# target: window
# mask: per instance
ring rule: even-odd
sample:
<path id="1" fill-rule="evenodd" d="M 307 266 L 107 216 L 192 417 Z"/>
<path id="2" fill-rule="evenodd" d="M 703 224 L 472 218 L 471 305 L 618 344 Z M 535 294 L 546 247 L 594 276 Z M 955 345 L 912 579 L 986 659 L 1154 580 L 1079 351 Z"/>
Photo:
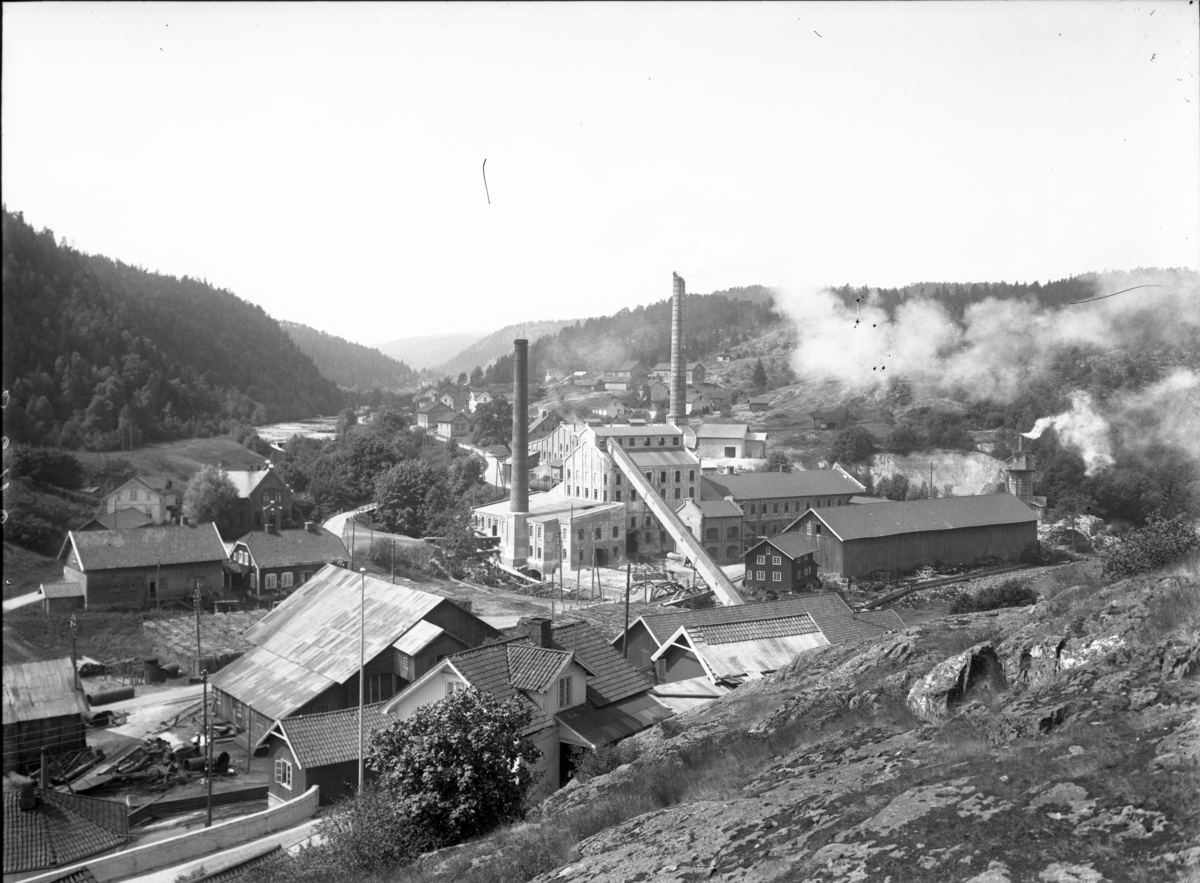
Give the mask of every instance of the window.
<path id="1" fill-rule="evenodd" d="M 644 517 L 644 526 L 648 528 L 652 526 L 652 518 L 649 514 Z"/>
<path id="2" fill-rule="evenodd" d="M 630 518 L 630 530 L 636 530 L 637 525 L 636 516 Z"/>
<path id="3" fill-rule="evenodd" d="M 613 525 L 612 532 L 612 538 L 616 540 L 619 536 L 619 527 Z"/>
<path id="4" fill-rule="evenodd" d="M 622 501 L 622 491 L 618 489 L 615 493 L 615 501 L 620 502 Z"/>
<path id="5" fill-rule="evenodd" d="M 782 582 L 782 575 L 780 571 L 774 571 L 772 574 L 772 581 L 777 582 Z"/>
<path id="6" fill-rule="evenodd" d="M 667 473 L 665 470 L 661 470 L 659 474 L 659 484 L 666 484 L 668 479 L 667 478 Z"/>
<path id="7" fill-rule="evenodd" d="M 138 497 L 138 493 L 136 489 L 130 489 L 130 495 L 129 497 L 130 501 L 137 501 Z"/>
<path id="8" fill-rule="evenodd" d="M 603 483 L 606 487 L 608 483 L 608 474 L 604 472 L 603 477 Z"/>
<path id="9" fill-rule="evenodd" d="M 756 515 L 756 504 L 752 503 L 749 506 L 749 515 Z"/>
<path id="10" fill-rule="evenodd" d="M 765 581 L 765 571 L 758 570 L 756 577 L 758 581 Z"/>
<path id="11" fill-rule="evenodd" d="M 674 492 L 674 499 L 678 500 L 681 499 L 682 491 L 681 487 L 675 487 Z"/>
<path id="12" fill-rule="evenodd" d="M 689 498 L 695 498 L 695 491 L 694 486 L 689 486 L 688 490 L 688 494 Z"/>
<path id="13" fill-rule="evenodd" d="M 615 477 L 615 484 L 620 487 L 623 483 L 622 478 L 623 478 L 621 474 L 617 473 Z"/>
<path id="14" fill-rule="evenodd" d="M 773 514 L 779 514 L 779 504 L 774 502 L 773 507 Z"/>
<path id="15" fill-rule="evenodd" d="M 584 530 L 582 527 L 578 529 L 578 538 L 580 541 L 584 540 Z"/>
<path id="16" fill-rule="evenodd" d="M 688 475 L 688 482 L 694 482 L 695 478 L 695 470 L 689 470 Z"/>
<path id="17" fill-rule="evenodd" d="M 275 760 L 275 782 L 290 790 L 292 787 L 292 762 L 282 759 Z"/>
<path id="18" fill-rule="evenodd" d="M 665 500 L 666 498 L 666 488 L 660 488 L 659 493 L 660 493 L 660 497 Z"/>
<path id="19" fill-rule="evenodd" d="M 250 588 L 257 590 L 258 588 L 258 575 L 257 571 L 252 571 L 250 574 Z"/>
<path id="20" fill-rule="evenodd" d="M 567 676 L 558 680 L 558 707 L 562 708 L 570 706 L 572 702 L 571 677 Z"/>
<path id="21" fill-rule="evenodd" d="M 288 589 L 292 588 L 294 583 L 293 572 L 283 572 L 281 579 L 281 584 L 283 588 Z"/>
<path id="22" fill-rule="evenodd" d="M 783 510 L 786 515 L 789 511 L 789 502 L 785 501 Z"/>
<path id="23" fill-rule="evenodd" d="M 273 573 L 269 573 L 265 575 L 265 588 L 268 590 L 277 589 L 277 575 Z"/>
<path id="24" fill-rule="evenodd" d="M 603 493 L 603 501 L 606 502 L 608 501 L 608 492 L 606 489 Z"/>
<path id="25" fill-rule="evenodd" d="M 727 529 L 727 539 L 737 539 L 739 535 L 739 528 L 735 526 L 732 526 Z"/>
<path id="26" fill-rule="evenodd" d="M 637 491 L 631 489 L 631 502 L 636 502 L 638 498 L 637 495 Z"/>
<path id="27" fill-rule="evenodd" d="M 781 561 L 781 556 L 775 554 L 772 558 L 772 564 L 775 566 L 780 566 L 782 562 Z"/>
<path id="28" fill-rule="evenodd" d="M 160 582 L 159 589 L 164 595 L 167 593 L 169 586 L 169 580 L 166 578 L 162 578 Z"/>
<path id="29" fill-rule="evenodd" d="M 674 481 L 678 484 L 681 480 L 681 471 L 677 469 L 674 473 Z"/>
<path id="30" fill-rule="evenodd" d="M 148 595 L 150 599 L 154 599 L 158 596 L 156 595 L 157 589 L 156 582 L 152 580 L 148 585 Z"/>
<path id="31" fill-rule="evenodd" d="M 719 532 L 718 528 L 710 527 L 705 530 L 705 540 L 715 540 L 719 539 Z"/>
<path id="32" fill-rule="evenodd" d="M 367 686 L 367 702 L 372 703 L 384 701 L 393 695 L 393 676 L 391 672 L 368 676 Z"/>
<path id="33" fill-rule="evenodd" d="M 665 446 L 665 437 L 659 437 L 658 442 L 658 446 Z"/>
<path id="34" fill-rule="evenodd" d="M 679 446 L 680 444 L 680 438 L 677 436 L 672 439 L 673 446 Z"/>
<path id="35" fill-rule="evenodd" d="M 598 527 L 594 529 L 594 539 L 602 539 L 602 529 Z"/>
<path id="36" fill-rule="evenodd" d="M 649 483 L 653 483 L 653 472 L 646 472 L 645 475 L 646 481 Z"/>
<path id="37" fill-rule="evenodd" d="M 450 680 L 446 682 L 446 696 L 449 697 L 459 692 L 465 691 L 465 685 L 461 682 L 454 680 Z"/>
<path id="38" fill-rule="evenodd" d="M 765 565 L 766 561 L 766 555 L 758 555 L 756 561 L 757 565 Z"/>

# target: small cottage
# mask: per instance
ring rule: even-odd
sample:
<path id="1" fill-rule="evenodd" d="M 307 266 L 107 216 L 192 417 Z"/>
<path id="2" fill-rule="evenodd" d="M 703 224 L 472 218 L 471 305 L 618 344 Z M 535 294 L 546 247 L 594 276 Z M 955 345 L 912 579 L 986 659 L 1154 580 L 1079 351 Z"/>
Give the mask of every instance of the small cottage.
<path id="1" fill-rule="evenodd" d="M 273 807 L 302 795 L 314 785 L 319 786 L 319 802 L 323 807 L 357 792 L 359 749 L 359 708 L 355 706 L 340 711 L 281 719 L 272 724 L 264 738 L 268 753 L 268 766 L 271 776 L 268 787 L 268 807 Z M 365 744 L 373 731 L 391 721 L 381 713 L 382 702 L 364 706 L 362 731 Z M 369 770 L 364 770 L 364 776 L 372 775 Z"/>
<path id="2" fill-rule="evenodd" d="M 766 589 L 776 592 L 788 593 L 816 589 L 819 585 L 815 555 L 818 547 L 812 538 L 792 533 L 785 533 L 764 540 L 746 551 L 744 558 L 745 568 L 744 585 L 748 588 Z"/>

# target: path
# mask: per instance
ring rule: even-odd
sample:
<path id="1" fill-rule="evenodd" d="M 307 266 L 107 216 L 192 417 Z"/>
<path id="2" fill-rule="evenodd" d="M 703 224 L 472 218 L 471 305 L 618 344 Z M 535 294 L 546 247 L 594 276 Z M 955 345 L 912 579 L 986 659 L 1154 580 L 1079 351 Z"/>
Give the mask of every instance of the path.
<path id="1" fill-rule="evenodd" d="M 360 513 L 375 509 L 373 502 L 347 511 L 338 513 L 333 516 L 324 522 L 323 527 L 339 537 L 342 536 L 345 526 L 346 521 L 350 518 Z"/>
<path id="2" fill-rule="evenodd" d="M 43 597 L 40 590 L 2 601 L 2 609 L 4 614 L 20 608 L 40 601 Z"/>

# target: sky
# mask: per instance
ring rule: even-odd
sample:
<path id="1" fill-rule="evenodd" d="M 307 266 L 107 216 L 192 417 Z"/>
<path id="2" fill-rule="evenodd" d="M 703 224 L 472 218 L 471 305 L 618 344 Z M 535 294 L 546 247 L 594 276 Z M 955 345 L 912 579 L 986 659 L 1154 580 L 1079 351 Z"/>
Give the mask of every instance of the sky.
<path id="1" fill-rule="evenodd" d="M 207 279 L 283 318 L 369 345 L 413 335 L 490 330 L 524 320 L 602 315 L 669 297 L 673 270 L 697 293 L 756 283 L 805 290 L 846 283 L 890 287 L 920 281 L 1047 281 L 1082 272 L 1143 267 L 1200 267 L 1200 23 L 1195 2 L 972 3 L 360 4 L 20 3 L 3 5 L 2 191 L 6 207 L 85 250 L 163 273 Z"/>

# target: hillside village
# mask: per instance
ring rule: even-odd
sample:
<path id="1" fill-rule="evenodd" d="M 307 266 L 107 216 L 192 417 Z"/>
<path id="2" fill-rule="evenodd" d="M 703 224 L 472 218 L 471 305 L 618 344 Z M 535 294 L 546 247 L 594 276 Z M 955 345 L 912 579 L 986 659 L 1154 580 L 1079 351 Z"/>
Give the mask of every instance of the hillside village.
<path id="1" fill-rule="evenodd" d="M 1002 455 L 959 454 L 954 482 L 927 481 L 915 495 L 896 462 L 878 479 L 850 443 L 864 437 L 885 443 L 892 427 L 862 403 L 812 407 L 798 428 L 848 458 L 802 462 L 777 442 L 770 418 L 779 396 L 753 396 L 718 381 L 737 376 L 728 351 L 688 362 L 686 283 L 676 274 L 671 302 L 671 361 L 531 377 L 528 341 L 513 342 L 511 385 L 431 382 L 412 395 L 409 415 L 363 406 L 343 414 L 337 433 L 366 440 L 398 432 L 480 462 L 464 487 L 488 488 L 484 500 L 469 507 L 459 540 L 388 533 L 380 499 L 320 518 L 289 481 L 294 444 L 270 445 L 252 469 L 205 462 L 189 481 L 147 471 L 96 490 L 96 512 L 66 531 L 54 561 L 58 577 L 6 590 L 6 621 L 70 621 L 72 652 L 52 659 L 5 637 L 4 773 L 27 777 L 22 788 L 6 792 L 6 820 L 61 812 L 74 821 L 67 827 L 5 826 L 5 880 L 52 881 L 83 872 L 103 882 L 130 877 L 127 853 L 144 869 L 178 866 L 210 849 L 204 826 L 156 848 L 142 827 L 204 797 L 210 819 L 214 791 L 227 816 L 215 828 L 228 848 L 345 804 L 375 775 L 363 767 L 364 738 L 468 688 L 525 704 L 532 716 L 521 733 L 538 749 L 529 799 L 539 801 L 594 774 L 598 762 L 641 733 L 678 731 L 706 707 L 717 708 L 822 649 L 895 640 L 924 618 L 919 598 L 968 597 L 1008 575 L 1032 577 L 1104 544 L 1103 520 L 1084 514 L 1052 524 L 1035 457 L 1018 434 L 989 433 L 978 446 Z M 75 651 L 74 639 L 101 616 L 140 615 L 151 658 L 109 645 L 98 660 Z M 229 495 L 204 521 L 186 494 L 205 475 Z M 149 706 L 175 720 L 130 723 L 145 700 L 180 703 Z M 252 874 L 236 850 L 220 863 Z"/>

